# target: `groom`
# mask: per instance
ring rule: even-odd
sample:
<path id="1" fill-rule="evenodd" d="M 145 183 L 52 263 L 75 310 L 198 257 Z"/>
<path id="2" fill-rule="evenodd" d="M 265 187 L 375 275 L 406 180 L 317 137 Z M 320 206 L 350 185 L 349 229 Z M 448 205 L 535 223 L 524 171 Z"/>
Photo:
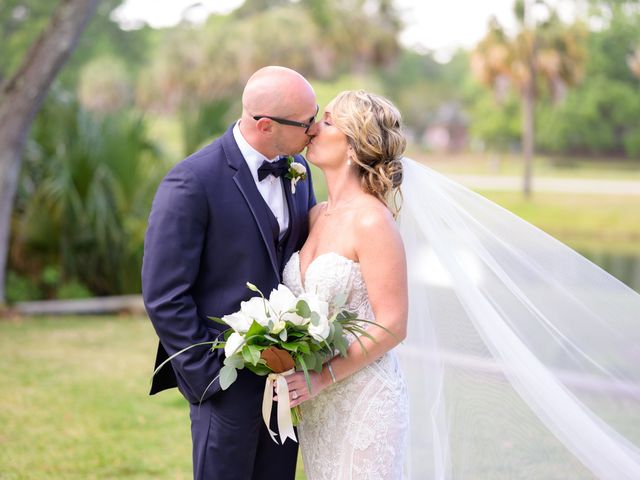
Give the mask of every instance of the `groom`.
<path id="1" fill-rule="evenodd" d="M 314 89 L 300 74 L 287 68 L 272 66 L 257 71 L 248 81 L 243 92 L 241 119 L 217 140 L 177 164 L 160 184 L 153 203 L 146 235 L 142 273 L 143 297 L 148 314 L 160 340 L 156 360 L 156 367 L 169 356 L 190 345 L 219 338 L 224 327 L 206 318 L 210 316 L 220 317 L 239 310 L 240 303 L 255 295 L 245 285 L 250 281 L 267 294 L 279 284 L 283 267 L 293 252 L 301 247 L 308 233 L 308 211 L 315 203 L 309 168 L 299 153 L 310 140 L 309 128 L 314 124 L 318 108 Z M 217 380 L 210 385 L 222 366 L 224 352 L 203 346 L 191 349 L 175 358 L 154 377 L 151 394 L 176 386 L 190 403 L 194 478 L 200 480 L 294 479 L 298 445 L 290 440 L 279 446 L 270 437 L 260 415 L 265 379 L 243 369 L 228 390 L 222 391 Z M 293 194 L 290 179 L 286 178 L 289 167 L 283 155 L 292 155 L 307 168 L 307 179 L 298 183 Z"/>

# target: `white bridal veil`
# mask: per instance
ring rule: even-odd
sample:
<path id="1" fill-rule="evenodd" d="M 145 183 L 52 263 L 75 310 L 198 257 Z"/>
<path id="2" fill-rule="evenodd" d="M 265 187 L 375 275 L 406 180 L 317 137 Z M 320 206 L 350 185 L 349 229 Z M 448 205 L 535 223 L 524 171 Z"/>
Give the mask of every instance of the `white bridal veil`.
<path id="1" fill-rule="evenodd" d="M 408 461 L 411 479 L 585 479 L 640 480 L 640 296 L 568 247 L 499 206 L 412 160 L 404 159 L 403 206 L 398 220 L 406 249 L 409 269 L 409 333 L 399 352 L 411 395 L 411 447 Z"/>

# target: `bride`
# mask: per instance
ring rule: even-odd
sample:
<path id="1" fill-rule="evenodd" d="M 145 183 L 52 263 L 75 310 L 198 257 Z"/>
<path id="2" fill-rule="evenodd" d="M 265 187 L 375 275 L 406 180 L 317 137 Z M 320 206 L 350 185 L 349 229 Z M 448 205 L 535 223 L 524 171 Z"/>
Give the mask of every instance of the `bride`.
<path id="1" fill-rule="evenodd" d="M 302 373 L 287 378 L 293 405 L 301 404 L 303 423 L 298 430 L 306 473 L 311 480 L 352 478 L 392 479 L 401 477 L 408 434 L 408 408 L 406 387 L 393 349 L 406 335 L 408 306 L 407 299 L 407 271 L 402 241 L 391 211 L 385 202 L 387 196 L 398 186 L 401 176 L 401 158 L 406 142 L 400 131 L 399 114 L 388 101 L 365 93 L 349 92 L 338 97 L 328 105 L 307 151 L 308 160 L 323 170 L 329 190 L 329 201 L 316 205 L 310 212 L 310 234 L 300 252 L 294 254 L 284 269 L 283 281 L 296 295 L 308 290 L 329 301 L 340 293 L 349 294 L 344 308 L 356 312 L 359 318 L 373 319 L 394 334 L 375 327 L 369 329 L 376 342 L 361 336 L 364 350 L 358 342 L 351 342 L 346 358 L 336 357 L 327 363 L 321 374 L 312 377 L 312 392 L 308 390 Z"/>
<path id="2" fill-rule="evenodd" d="M 366 351 L 353 338 L 346 357 L 334 357 L 312 379 L 310 392 L 301 372 L 288 377 L 291 404 L 301 406 L 303 417 L 298 434 L 308 479 L 568 479 L 640 479 L 640 296 L 569 248 L 491 202 L 409 159 L 401 158 L 405 145 L 398 112 L 388 100 L 362 91 L 341 93 L 327 107 L 306 155 L 325 174 L 330 198 L 310 211 L 310 232 L 307 242 L 285 267 L 283 279 L 296 295 L 309 290 L 328 299 L 342 292 L 348 295 L 345 307 L 390 329 L 392 335 L 372 325 L 368 330 L 375 342 L 361 336 Z"/>

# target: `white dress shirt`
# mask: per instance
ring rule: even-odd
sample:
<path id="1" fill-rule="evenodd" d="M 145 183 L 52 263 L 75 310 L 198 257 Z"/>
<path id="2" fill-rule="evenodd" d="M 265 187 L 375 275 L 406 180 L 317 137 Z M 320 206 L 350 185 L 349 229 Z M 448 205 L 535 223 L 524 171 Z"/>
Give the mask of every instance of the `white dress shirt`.
<path id="1" fill-rule="evenodd" d="M 289 221 L 289 215 L 283 183 L 279 178 L 269 175 L 260 182 L 258 178 L 258 170 L 265 159 L 270 162 L 278 160 L 279 155 L 272 159 L 268 159 L 252 147 L 243 136 L 239 128 L 240 121 L 237 121 L 233 129 L 233 134 L 236 142 L 250 170 L 258 190 L 276 218 L 280 227 L 279 237 L 282 238 L 288 227 Z"/>

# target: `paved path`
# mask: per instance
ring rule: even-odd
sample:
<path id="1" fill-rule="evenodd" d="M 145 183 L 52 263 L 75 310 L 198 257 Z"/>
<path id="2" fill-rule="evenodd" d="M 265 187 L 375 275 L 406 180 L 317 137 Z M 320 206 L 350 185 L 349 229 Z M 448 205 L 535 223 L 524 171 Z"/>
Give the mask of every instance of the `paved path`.
<path id="1" fill-rule="evenodd" d="M 91 314 L 109 314 L 126 312 L 140 315 L 145 314 L 145 309 L 141 295 L 124 295 L 122 296 L 98 297 L 84 299 L 66 300 L 47 300 L 39 301 L 19 302 L 14 305 L 13 311 L 18 314 L 23 315 L 68 315 Z"/>
<path id="2" fill-rule="evenodd" d="M 640 195 L 640 180 L 608 180 L 541 177 L 533 177 L 533 191 L 591 194 L 616 195 Z M 522 178 L 517 176 L 464 175 L 444 173 L 450 178 L 472 189 L 508 191 L 519 191 L 522 187 Z"/>

